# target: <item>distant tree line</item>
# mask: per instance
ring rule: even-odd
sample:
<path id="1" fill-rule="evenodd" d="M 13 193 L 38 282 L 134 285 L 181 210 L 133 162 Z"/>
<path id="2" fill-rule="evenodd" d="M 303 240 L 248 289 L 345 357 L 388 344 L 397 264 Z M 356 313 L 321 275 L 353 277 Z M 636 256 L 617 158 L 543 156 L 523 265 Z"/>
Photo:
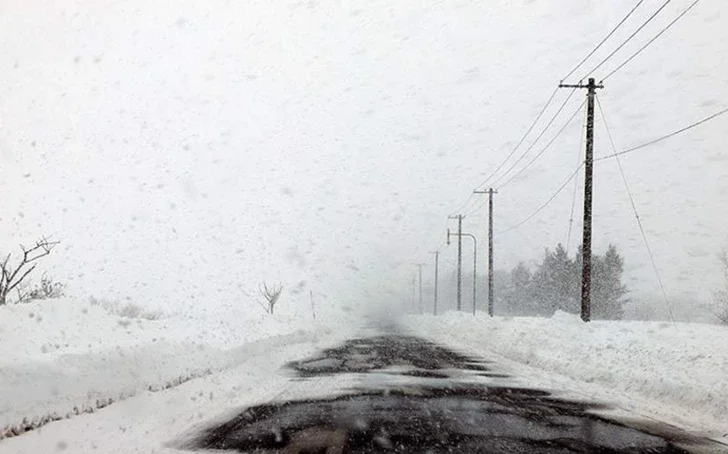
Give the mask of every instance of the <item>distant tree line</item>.
<path id="1" fill-rule="evenodd" d="M 501 302 L 503 311 L 515 315 L 551 316 L 557 310 L 574 313 L 580 312 L 582 255 L 580 250 L 571 259 L 562 244 L 558 244 L 554 250 L 546 249 L 542 261 L 532 270 L 525 263 L 519 263 L 510 273 L 509 280 L 501 291 Z M 628 300 L 626 296 L 628 289 L 621 281 L 625 263 L 614 245 L 609 245 L 605 255 L 592 255 L 591 313 L 594 319 L 621 319 L 624 314 L 624 307 Z"/>

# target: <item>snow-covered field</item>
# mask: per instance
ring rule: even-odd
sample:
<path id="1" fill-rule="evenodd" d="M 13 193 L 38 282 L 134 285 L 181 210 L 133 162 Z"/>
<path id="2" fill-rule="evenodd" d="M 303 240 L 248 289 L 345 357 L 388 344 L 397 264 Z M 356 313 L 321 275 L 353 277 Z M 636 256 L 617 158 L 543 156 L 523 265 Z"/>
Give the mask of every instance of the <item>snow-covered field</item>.
<path id="1" fill-rule="evenodd" d="M 297 317 L 281 315 L 273 317 L 260 310 L 234 306 L 202 318 L 136 312 L 132 306 L 84 300 L 64 299 L 0 307 L 0 438 L 14 434 L 24 427 L 41 425 L 52 419 L 69 417 L 78 413 L 91 411 L 144 392 L 154 391 L 235 367 L 274 348 L 336 336 L 327 326 L 337 325 L 339 334 L 346 333 L 351 322 L 339 314 L 323 313 L 315 323 L 309 314 Z"/>
<path id="2" fill-rule="evenodd" d="M 724 326 L 701 324 L 622 321 L 596 321 L 585 324 L 576 315 L 560 313 L 551 318 L 491 318 L 481 312 L 474 317 L 465 313 L 449 312 L 441 316 L 410 316 L 404 319 L 404 325 L 415 333 L 461 349 L 496 357 L 512 366 L 513 372 L 532 385 L 559 390 L 568 390 L 581 398 L 598 399 L 627 412 L 666 421 L 728 441 L 728 337 L 728 328 Z"/>

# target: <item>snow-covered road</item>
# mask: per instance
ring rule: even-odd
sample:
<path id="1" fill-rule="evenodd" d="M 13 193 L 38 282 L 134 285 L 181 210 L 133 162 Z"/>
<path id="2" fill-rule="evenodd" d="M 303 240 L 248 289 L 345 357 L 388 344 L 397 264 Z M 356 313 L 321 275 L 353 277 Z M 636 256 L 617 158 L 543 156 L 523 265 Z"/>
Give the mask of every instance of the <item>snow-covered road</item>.
<path id="1" fill-rule="evenodd" d="M 665 423 L 726 443 L 728 413 L 728 357 L 723 346 L 728 342 L 728 333 L 723 326 L 650 322 L 594 322 L 586 325 L 567 313 L 548 318 L 509 318 L 449 313 L 440 316 L 368 317 L 332 312 L 311 320 L 297 314 L 283 315 L 252 314 L 236 304 L 210 317 L 167 316 L 156 320 L 129 316 L 128 311 L 90 301 L 64 300 L 49 304 L 34 303 L 3 308 L 0 331 L 0 453 L 73 452 L 107 452 L 130 453 L 171 452 L 185 437 L 250 405 L 341 395 L 351 388 L 371 387 L 378 379 L 411 381 L 412 376 L 388 373 L 404 364 L 386 364 L 387 373 L 335 374 L 308 381 L 294 380 L 294 371 L 285 365 L 351 340 L 395 332 L 426 339 L 457 352 L 494 361 L 510 387 L 546 390 L 556 397 L 607 406 L 609 417 L 636 418 L 647 424 Z M 35 429 L 18 435 L 25 428 Z"/>
<path id="2" fill-rule="evenodd" d="M 369 444 L 384 451 L 397 446 L 416 451 L 424 446 L 411 443 L 440 443 L 462 453 L 487 445 L 491 452 L 520 452 L 532 443 L 545 443 L 550 438 L 566 438 L 551 447 L 589 450 L 598 447 L 636 447 L 666 452 L 688 442 L 690 435 L 667 425 L 616 409 L 605 408 L 580 393 L 580 388 L 558 388 L 573 385 L 564 381 L 544 379 L 545 375 L 491 356 L 485 359 L 468 356 L 419 338 L 369 329 L 346 341 L 336 337 L 291 340 L 252 351 L 235 366 L 158 392 L 145 392 L 92 413 L 54 422 L 34 431 L 0 442 L 2 453 L 72 452 L 137 453 L 172 453 L 199 443 L 200 438 L 217 426 L 228 428 L 212 437 L 218 445 L 207 444 L 207 448 L 240 447 L 229 441 L 244 439 L 246 417 L 252 427 L 268 427 L 267 444 L 280 448 L 311 433 L 330 440 L 334 433 L 347 434 L 349 442 L 363 449 Z M 690 445 L 690 452 L 723 452 L 721 445 Z M 593 412 L 621 422 L 615 423 L 593 416 Z M 677 446 L 661 436 L 680 440 Z M 256 405 L 250 412 L 242 409 Z M 299 423 L 313 429 L 307 431 Z M 624 427 L 625 423 L 638 429 Z"/>
<path id="3" fill-rule="evenodd" d="M 521 385 L 492 360 L 465 355 L 422 338 L 390 332 L 347 341 L 307 359 L 289 364 L 303 383 L 318 388 L 323 384 L 332 391 L 316 399 L 308 391 L 297 398 L 255 406 L 208 427 L 181 446 L 191 449 L 220 449 L 241 452 L 317 452 L 326 448 L 330 452 L 488 452 L 496 453 L 573 452 L 722 452 L 724 447 L 655 421 L 627 418 L 609 412 L 609 407 L 584 399 L 563 399 L 543 390 Z"/>

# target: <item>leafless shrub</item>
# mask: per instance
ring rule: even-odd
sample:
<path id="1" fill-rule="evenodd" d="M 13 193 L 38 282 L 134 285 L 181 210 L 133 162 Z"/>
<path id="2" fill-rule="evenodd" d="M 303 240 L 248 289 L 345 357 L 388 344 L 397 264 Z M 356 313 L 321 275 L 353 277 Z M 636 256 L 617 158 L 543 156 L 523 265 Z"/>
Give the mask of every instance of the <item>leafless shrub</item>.
<path id="1" fill-rule="evenodd" d="M 158 311 L 148 311 L 136 304 L 130 302 L 122 305 L 117 304 L 106 307 L 108 311 L 112 312 L 122 317 L 133 319 L 158 320 L 162 314 Z"/>
<path id="2" fill-rule="evenodd" d="M 18 293 L 17 302 L 22 303 L 38 300 L 54 299 L 64 297 L 66 285 L 62 283 L 54 281 L 52 278 L 44 274 L 39 284 L 28 288 L 21 289 L 21 286 L 17 287 L 16 289 Z"/>
<path id="3" fill-rule="evenodd" d="M 132 302 L 122 303 L 114 301 L 99 300 L 91 296 L 89 301 L 92 306 L 100 306 L 110 314 L 129 319 L 143 319 L 151 321 L 161 319 L 164 315 L 161 311 L 155 310 L 146 310 L 141 306 Z"/>
<path id="4" fill-rule="evenodd" d="M 270 287 L 264 281 L 259 287 L 259 291 L 261 295 L 265 299 L 265 303 L 259 302 L 266 312 L 273 315 L 275 306 L 279 299 L 282 291 L 282 284 L 277 284 Z"/>
<path id="5" fill-rule="evenodd" d="M 50 241 L 44 237 L 37 241 L 33 247 L 27 248 L 21 245 L 20 248 L 23 253 L 19 263 L 15 265 L 10 263 L 11 254 L 7 255 L 4 260 L 0 262 L 0 305 L 8 304 L 8 295 L 15 289 L 19 289 L 19 285 L 34 271 L 37 265 L 36 261 L 50 254 L 51 252 L 59 243 Z M 28 297 L 19 291 L 19 297 Z"/>

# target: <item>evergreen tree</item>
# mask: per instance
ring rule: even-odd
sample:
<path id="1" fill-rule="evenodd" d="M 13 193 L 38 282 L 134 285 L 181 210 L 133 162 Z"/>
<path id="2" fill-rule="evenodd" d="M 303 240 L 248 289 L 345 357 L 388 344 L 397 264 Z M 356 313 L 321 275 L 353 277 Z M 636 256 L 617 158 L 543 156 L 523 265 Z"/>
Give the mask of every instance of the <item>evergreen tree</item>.
<path id="1" fill-rule="evenodd" d="M 624 305 L 628 301 L 624 298 L 627 292 L 626 286 L 621 283 L 621 278 L 623 271 L 623 259 L 618 253 L 615 246 L 610 244 L 604 256 L 595 256 L 592 271 L 592 288 L 591 292 L 592 310 L 592 314 L 594 318 L 605 319 L 621 319 L 624 314 Z"/>
<path id="2" fill-rule="evenodd" d="M 532 286 L 532 278 L 531 273 L 527 266 L 522 261 L 510 272 L 510 285 L 504 296 L 505 303 L 509 313 L 516 315 L 529 315 L 534 313 Z"/>
<path id="3" fill-rule="evenodd" d="M 575 304 L 577 287 L 575 262 L 569 258 L 562 244 L 558 244 L 553 252 L 546 248 L 542 263 L 534 274 L 533 281 L 533 289 L 537 313 L 548 316 L 552 315 L 557 310 L 575 312 L 579 309 Z"/>
<path id="4" fill-rule="evenodd" d="M 542 262 L 532 274 L 523 262 L 511 271 L 511 289 L 504 297 L 510 312 L 516 314 L 550 316 L 557 310 L 579 314 L 581 294 L 581 275 L 582 257 L 580 249 L 574 259 L 570 259 L 564 247 L 559 243 L 553 251 L 546 248 Z M 590 296 L 592 317 L 596 319 L 619 319 L 623 317 L 627 291 L 621 280 L 624 267 L 624 263 L 615 246 L 610 244 L 604 256 L 593 255 L 591 274 L 592 279 Z"/>
<path id="5" fill-rule="evenodd" d="M 628 301 L 625 297 L 628 289 L 621 282 L 623 270 L 623 260 L 617 251 L 616 246 L 610 244 L 604 256 L 592 255 L 591 284 L 590 298 L 592 319 L 622 319 L 624 312 L 624 305 Z M 582 256 L 580 247 L 576 260 L 577 266 L 581 271 Z"/>

